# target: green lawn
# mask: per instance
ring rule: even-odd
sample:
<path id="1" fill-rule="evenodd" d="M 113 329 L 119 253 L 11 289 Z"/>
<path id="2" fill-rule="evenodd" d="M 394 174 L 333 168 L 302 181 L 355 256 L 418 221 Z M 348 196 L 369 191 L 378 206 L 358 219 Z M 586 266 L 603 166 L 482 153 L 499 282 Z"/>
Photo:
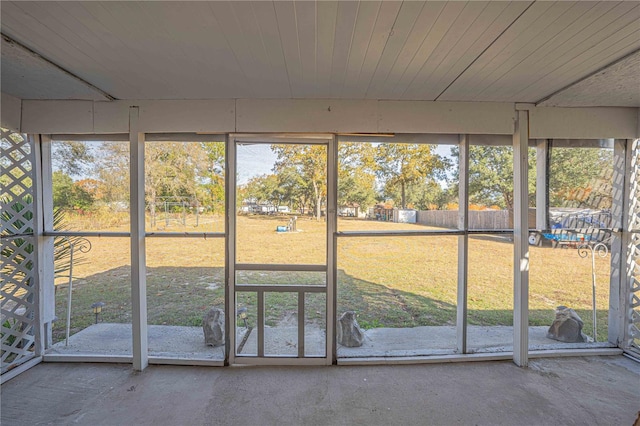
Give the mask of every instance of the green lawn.
<path id="1" fill-rule="evenodd" d="M 425 325 L 454 325 L 456 320 L 458 237 L 446 236 L 423 237 L 394 237 L 338 238 L 337 314 L 347 310 L 355 310 L 362 327 L 409 327 Z M 212 306 L 224 307 L 224 239 L 164 238 L 150 239 L 146 241 L 148 322 L 152 324 L 199 326 L 206 310 Z M 131 321 L 129 239 L 91 238 L 93 248 L 84 258 L 84 263 L 76 265 L 72 309 L 72 335 L 95 321 L 89 305 L 100 300 L 106 303 L 100 321 L 127 323 Z M 584 333 L 592 335 L 590 260 L 580 258 L 575 249 L 531 248 L 530 281 L 530 325 L 550 325 L 554 317 L 553 309 L 558 305 L 573 306 L 585 322 Z M 513 301 L 513 245 L 507 238 L 491 236 L 474 236 L 469 239 L 468 307 L 470 325 L 511 325 Z M 275 233 L 276 226 L 286 224 L 287 217 L 239 216 L 238 221 L 238 263 L 275 263 L 324 264 L 326 253 L 325 223 L 306 218 L 299 218 L 297 233 Z M 322 274 L 309 273 L 240 272 L 238 279 L 248 283 L 314 284 L 323 283 Z M 597 260 L 597 278 L 598 336 L 601 341 L 606 337 L 609 288 L 609 257 Z M 297 311 L 297 293 L 269 293 L 266 298 L 265 320 L 270 326 L 279 323 Z M 389 223 L 359 220 L 340 220 L 339 230 L 421 229 L 419 225 Z M 59 320 L 54 327 L 54 341 L 64 339 L 67 295 L 66 279 L 57 279 L 56 312 Z M 313 295 L 306 299 L 307 320 L 323 326 L 326 313 L 324 295 Z M 255 324 L 257 298 L 255 293 L 241 293 L 237 297 L 238 307 L 247 307 L 250 325 Z M 166 231 L 201 231 L 193 226 L 174 227 Z"/>

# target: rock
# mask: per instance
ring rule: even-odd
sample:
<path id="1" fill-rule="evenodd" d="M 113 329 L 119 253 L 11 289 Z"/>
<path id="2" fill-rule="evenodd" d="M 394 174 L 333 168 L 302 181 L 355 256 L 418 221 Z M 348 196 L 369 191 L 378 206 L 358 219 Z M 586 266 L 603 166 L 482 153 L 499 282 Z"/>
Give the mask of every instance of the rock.
<path id="1" fill-rule="evenodd" d="M 205 342 L 206 345 L 214 346 L 219 346 L 224 345 L 225 341 L 224 331 L 225 327 L 225 316 L 223 310 L 215 307 L 212 307 L 206 314 L 203 319 L 203 327 Z"/>
<path id="2" fill-rule="evenodd" d="M 356 317 L 356 313 L 353 311 L 345 311 L 338 320 L 337 327 L 337 340 L 338 344 L 348 347 L 361 347 L 364 341 L 364 333 L 357 322 Z"/>
<path id="3" fill-rule="evenodd" d="M 582 333 L 583 322 L 576 312 L 572 309 L 564 306 L 558 306 L 555 311 L 556 317 L 549 329 L 546 337 L 563 342 L 570 343 L 586 342 L 587 340 L 586 336 Z"/>

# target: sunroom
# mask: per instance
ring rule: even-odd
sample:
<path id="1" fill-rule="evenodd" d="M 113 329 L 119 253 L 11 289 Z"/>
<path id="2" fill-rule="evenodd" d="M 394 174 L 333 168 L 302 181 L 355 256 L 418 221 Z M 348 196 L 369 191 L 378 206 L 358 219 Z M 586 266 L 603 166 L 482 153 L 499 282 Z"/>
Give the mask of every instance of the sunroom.
<path id="1" fill-rule="evenodd" d="M 640 357 L 640 287 L 638 283 L 640 89 L 637 26 L 640 8 L 636 3 L 580 2 L 242 2 L 148 3 L 76 2 L 70 3 L 2 2 L 2 381 L 42 362 L 125 362 L 142 371 L 150 364 L 227 365 L 309 365 L 440 362 L 511 359 L 520 367 L 537 357 L 626 354 Z"/>

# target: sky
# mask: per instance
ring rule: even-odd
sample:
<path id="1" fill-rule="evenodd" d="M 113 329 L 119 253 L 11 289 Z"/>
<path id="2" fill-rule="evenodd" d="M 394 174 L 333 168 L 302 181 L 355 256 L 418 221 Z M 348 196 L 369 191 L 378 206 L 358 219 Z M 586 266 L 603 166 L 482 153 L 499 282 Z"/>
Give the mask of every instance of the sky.
<path id="1" fill-rule="evenodd" d="M 252 144 L 250 145 L 238 145 L 236 149 L 237 161 L 237 167 L 238 185 L 246 184 L 252 177 L 273 173 L 272 169 L 277 158 L 276 154 L 272 151 L 269 144 Z"/>

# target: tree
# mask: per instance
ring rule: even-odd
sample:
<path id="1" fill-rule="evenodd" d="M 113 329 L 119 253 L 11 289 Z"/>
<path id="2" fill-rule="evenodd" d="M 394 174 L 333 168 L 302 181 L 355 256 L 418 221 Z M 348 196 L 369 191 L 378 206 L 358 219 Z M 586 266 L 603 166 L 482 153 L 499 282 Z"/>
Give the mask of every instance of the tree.
<path id="1" fill-rule="evenodd" d="M 362 209 L 374 204 L 376 199 L 375 184 L 375 175 L 364 172 L 360 170 L 354 170 L 338 180 L 338 202 L 339 206 L 354 206 Z"/>
<path id="2" fill-rule="evenodd" d="M 391 143 L 385 143 L 378 146 L 376 158 L 378 176 L 384 181 L 384 186 L 388 188 L 399 187 L 401 206 L 404 210 L 407 205 L 407 199 L 406 190 L 409 185 L 418 182 L 428 176 L 432 179 L 446 179 L 445 171 L 449 164 L 448 160 L 435 153 L 434 145 Z"/>
<path id="3" fill-rule="evenodd" d="M 86 209 L 91 207 L 94 201 L 92 194 L 81 185 L 77 185 L 70 176 L 59 170 L 52 173 L 53 195 L 53 203 L 56 208 L 67 209 Z"/>
<path id="4" fill-rule="evenodd" d="M 199 179 L 208 169 L 208 156 L 200 143 L 169 142 L 154 142 L 145 144 L 145 195 L 146 201 L 149 206 L 152 224 L 155 223 L 156 213 L 156 208 L 159 198 L 174 200 L 185 198 L 192 200 L 197 200 L 198 184 Z"/>
<path id="5" fill-rule="evenodd" d="M 514 202 L 513 179 L 513 148 L 509 146 L 474 146 L 469 147 L 469 199 L 471 203 L 488 206 L 496 205 L 504 209 L 512 210 Z M 535 161 L 529 161 L 528 168 L 528 182 L 530 202 L 535 199 L 536 168 Z M 535 149 L 529 148 L 529 159 L 535 159 Z M 458 159 L 458 147 L 452 147 L 452 155 Z M 455 176 L 456 188 L 459 177 L 456 169 Z"/>
<path id="6" fill-rule="evenodd" d="M 552 148 L 550 157 L 549 200 L 551 206 L 600 208 L 611 208 L 611 182 L 613 171 L 612 150 L 608 149 L 580 148 Z"/>
<path id="7" fill-rule="evenodd" d="M 129 177 L 129 142 L 110 142 L 108 143 L 103 143 L 100 148 L 100 153 L 95 164 L 94 175 L 96 176 L 99 183 L 98 191 L 101 196 L 100 201 L 108 204 L 119 203 L 129 203 L 130 182 Z"/>
<path id="8" fill-rule="evenodd" d="M 443 188 L 438 182 L 431 178 L 427 177 L 419 181 L 408 184 L 406 188 L 406 199 L 407 207 L 422 210 L 431 210 L 443 208 L 450 200 L 447 190 Z M 385 199 L 401 200 L 400 188 L 396 185 L 392 185 L 384 188 L 383 193 Z"/>
<path id="9" fill-rule="evenodd" d="M 256 176 L 250 179 L 245 186 L 245 192 L 244 196 L 254 200 L 258 203 L 267 203 L 271 205 L 279 206 L 281 201 L 281 197 L 279 193 L 279 185 L 278 176 L 274 174 L 267 175 Z"/>
<path id="10" fill-rule="evenodd" d="M 199 194 L 203 193 L 203 185 L 215 186 L 224 184 L 218 177 L 224 172 L 219 167 L 219 159 L 217 163 L 211 158 L 217 158 L 216 146 L 209 146 L 205 144 L 192 142 L 147 142 L 145 146 L 145 198 L 150 211 L 152 224 L 155 223 L 157 202 L 162 199 L 183 199 L 196 200 Z M 110 202 L 129 201 L 129 151 L 127 143 L 109 143 L 103 144 L 102 149 L 103 154 L 97 165 L 97 173 L 104 186 L 100 190 L 105 196 L 105 201 Z"/>
<path id="11" fill-rule="evenodd" d="M 338 161 L 338 206 L 358 206 L 358 208 L 365 208 L 374 204 L 376 197 L 376 187 L 375 172 L 376 168 L 375 157 L 375 147 L 369 143 L 350 143 L 348 142 L 339 144 Z"/>
<path id="12" fill-rule="evenodd" d="M 588 200 L 599 199 L 598 208 L 610 206 L 610 191 L 602 187 L 602 181 L 610 181 L 612 170 L 612 150 L 588 148 L 554 148 L 551 152 L 549 187 L 550 205 L 557 206 L 580 206 L 589 204 Z M 471 202 L 488 206 L 495 205 L 507 209 L 513 209 L 513 149 L 509 146 L 471 146 L 469 152 L 469 197 Z M 529 204 L 535 205 L 536 179 L 535 148 L 529 148 L 528 181 Z M 451 156 L 458 157 L 458 147 L 453 147 Z M 458 180 L 458 171 L 455 175 L 456 185 Z"/>
<path id="13" fill-rule="evenodd" d="M 202 142 L 201 145 L 206 157 L 206 168 L 200 177 L 201 183 L 199 192 L 199 198 L 202 202 L 211 206 L 214 213 L 217 205 L 224 209 L 225 193 L 225 183 L 224 179 L 225 169 L 225 146 L 224 142 Z"/>
<path id="14" fill-rule="evenodd" d="M 312 206 L 315 212 L 315 216 L 319 220 L 321 216 L 321 207 L 326 197 L 326 147 L 321 145 L 292 145 L 285 144 L 281 145 L 272 145 L 271 148 L 277 155 L 277 159 L 273 169 L 276 174 L 286 171 L 290 174 L 294 171 L 301 178 L 300 197 L 304 196 L 312 202 Z"/>
<path id="15" fill-rule="evenodd" d="M 88 146 L 85 142 L 77 141 L 56 141 L 52 146 L 52 160 L 57 169 L 62 171 L 69 175 L 80 175 L 84 173 L 88 170 L 95 159 Z"/>

